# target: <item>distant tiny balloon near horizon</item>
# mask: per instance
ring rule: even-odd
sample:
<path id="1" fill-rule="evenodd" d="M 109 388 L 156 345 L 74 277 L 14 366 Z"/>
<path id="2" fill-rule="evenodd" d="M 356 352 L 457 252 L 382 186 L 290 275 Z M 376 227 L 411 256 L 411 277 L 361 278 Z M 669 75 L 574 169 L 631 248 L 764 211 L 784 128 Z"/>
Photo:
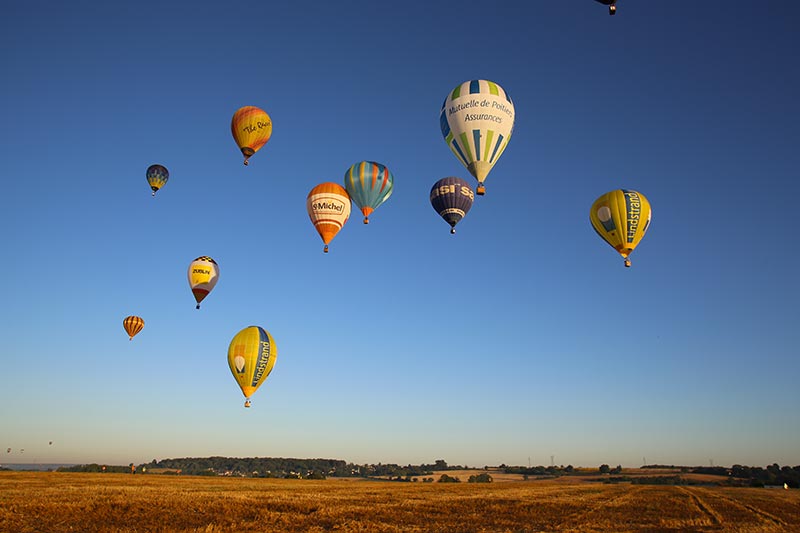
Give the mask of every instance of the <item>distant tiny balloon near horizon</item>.
<path id="1" fill-rule="evenodd" d="M 144 325 L 144 320 L 140 317 L 131 315 L 133 316 L 127 316 L 123 321 L 123 326 L 125 330 L 129 336 L 129 340 L 131 340 L 143 329 Z"/>

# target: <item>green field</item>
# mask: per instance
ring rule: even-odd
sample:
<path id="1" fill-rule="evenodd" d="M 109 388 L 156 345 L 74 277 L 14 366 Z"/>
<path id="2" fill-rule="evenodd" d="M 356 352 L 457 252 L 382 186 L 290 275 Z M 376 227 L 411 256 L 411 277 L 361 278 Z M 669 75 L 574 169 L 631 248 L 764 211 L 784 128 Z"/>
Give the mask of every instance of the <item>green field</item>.
<path id="1" fill-rule="evenodd" d="M 688 531 L 781 532 L 800 531 L 800 490 L 715 487 L 657 486 L 549 480 L 478 484 L 408 483 L 355 480 L 303 480 L 43 472 L 0 472 L 0 533 L 47 532 L 205 532 L 527 532 L 540 531 L 581 532 Z"/>

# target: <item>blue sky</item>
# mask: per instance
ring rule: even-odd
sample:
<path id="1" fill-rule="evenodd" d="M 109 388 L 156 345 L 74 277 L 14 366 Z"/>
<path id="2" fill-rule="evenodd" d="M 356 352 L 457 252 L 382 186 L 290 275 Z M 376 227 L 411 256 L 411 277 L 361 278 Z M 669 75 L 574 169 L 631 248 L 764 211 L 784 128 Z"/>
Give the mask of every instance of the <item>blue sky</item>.
<path id="1" fill-rule="evenodd" d="M 3 183 L 4 302 L 0 314 L 0 441 L 4 462 L 142 462 L 160 458 L 209 455 L 327 457 L 357 462 L 492 464 L 569 464 L 721 464 L 800 464 L 798 253 L 794 207 L 799 192 L 798 3 L 621 1 L 615 18 L 593 0 L 555 2 L 462 3 L 258 2 L 15 3 L 0 17 L 0 166 Z M 515 134 L 455 237 L 427 201 L 430 186 L 445 175 L 472 180 L 442 140 L 437 116 L 443 99 L 457 84 L 475 78 L 494 80 L 510 93 L 516 106 Z M 380 161 L 395 174 L 394 194 L 363 226 L 355 212 L 326 255 L 304 209 L 307 192 L 321 181 L 341 182 L 348 167 L 360 160 Z M 589 226 L 589 208 L 596 197 L 618 187 L 645 193 L 653 208 L 652 224 L 628 268 Z M 278 362 L 248 411 L 226 364 L 227 343 L 248 324 L 270 330 L 278 347 Z M 246 104 L 262 107 L 273 119 L 273 137 L 245 168 L 228 128 L 233 111 Z M 186 267 L 203 254 L 220 264 L 220 282 L 197 312 L 186 278 Z M 153 199 L 143 175 L 153 162 L 168 166 L 171 181 Z M 130 313 L 144 317 L 145 329 L 130 343 L 120 323 Z"/>

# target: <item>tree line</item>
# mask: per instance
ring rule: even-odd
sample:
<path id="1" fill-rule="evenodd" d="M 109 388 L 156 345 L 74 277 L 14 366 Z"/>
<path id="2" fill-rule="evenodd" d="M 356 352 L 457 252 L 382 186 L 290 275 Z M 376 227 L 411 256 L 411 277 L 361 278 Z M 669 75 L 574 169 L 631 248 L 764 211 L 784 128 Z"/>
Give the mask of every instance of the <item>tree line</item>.
<path id="1" fill-rule="evenodd" d="M 469 468 L 460 465 L 450 466 L 445 460 L 439 459 L 432 463 L 402 466 L 397 464 L 357 464 L 335 459 L 270 458 L 266 457 L 236 458 L 216 456 L 201 458 L 154 459 L 149 463 L 125 466 L 90 464 L 62 467 L 57 471 L 79 472 L 146 473 L 249 477 L 295 478 L 302 479 L 324 479 L 330 477 L 353 477 L 383 479 L 395 481 L 413 481 L 420 479 L 424 482 L 434 482 L 434 471 L 460 470 Z M 646 465 L 641 468 L 678 470 L 682 473 L 711 474 L 726 479 L 720 483 L 744 486 L 786 486 L 800 489 L 800 466 L 781 466 L 775 463 L 763 468 L 735 464 L 731 467 L 691 467 L 668 465 Z M 544 477 L 559 477 L 587 473 L 586 469 L 577 469 L 572 466 L 509 466 L 502 464 L 498 468 L 505 473 L 520 474 L 527 480 L 529 476 Z M 683 483 L 677 475 L 640 479 L 635 482 L 678 484 Z M 618 477 L 622 471 L 622 466 L 611 467 L 607 464 L 598 466 L 597 473 Z M 492 482 L 491 475 L 472 476 L 469 482 Z M 458 482 L 457 478 L 443 474 L 435 481 L 442 482 Z M 633 481 L 637 478 L 627 476 L 616 481 Z"/>
<path id="2" fill-rule="evenodd" d="M 324 479 L 328 477 L 356 477 L 388 479 L 402 481 L 412 481 L 415 477 L 432 476 L 434 471 L 462 469 L 462 466 L 450 466 L 442 459 L 429 464 L 411 465 L 402 466 L 397 464 L 357 464 L 335 459 L 312 459 L 260 457 L 240 458 L 215 456 L 202 458 L 174 458 L 158 460 L 154 459 L 149 463 L 126 467 L 98 465 L 97 463 L 58 468 L 59 471 L 78 472 L 151 473 L 220 476 L 314 479 Z"/>
<path id="3" fill-rule="evenodd" d="M 764 468 L 747 466 L 735 464 L 731 468 L 709 467 L 700 467 L 692 469 L 693 473 L 715 474 L 730 477 L 733 484 L 746 484 L 750 486 L 761 487 L 770 485 L 779 486 L 785 485 L 791 488 L 800 488 L 800 465 L 792 467 L 786 466 L 781 467 L 776 462 Z M 747 483 L 738 483 L 733 480 L 742 480 Z"/>

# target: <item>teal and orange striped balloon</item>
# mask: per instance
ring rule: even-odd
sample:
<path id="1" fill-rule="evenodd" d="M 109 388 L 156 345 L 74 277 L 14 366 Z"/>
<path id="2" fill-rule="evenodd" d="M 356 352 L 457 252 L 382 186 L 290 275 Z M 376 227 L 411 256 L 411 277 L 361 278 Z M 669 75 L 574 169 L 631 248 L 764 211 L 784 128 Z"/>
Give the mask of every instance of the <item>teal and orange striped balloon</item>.
<path id="1" fill-rule="evenodd" d="M 364 224 L 368 224 L 370 214 L 391 196 L 393 189 L 393 175 L 385 165 L 370 161 L 362 161 L 351 166 L 345 174 L 344 178 L 345 188 L 350 197 L 358 206 L 364 215 Z"/>

